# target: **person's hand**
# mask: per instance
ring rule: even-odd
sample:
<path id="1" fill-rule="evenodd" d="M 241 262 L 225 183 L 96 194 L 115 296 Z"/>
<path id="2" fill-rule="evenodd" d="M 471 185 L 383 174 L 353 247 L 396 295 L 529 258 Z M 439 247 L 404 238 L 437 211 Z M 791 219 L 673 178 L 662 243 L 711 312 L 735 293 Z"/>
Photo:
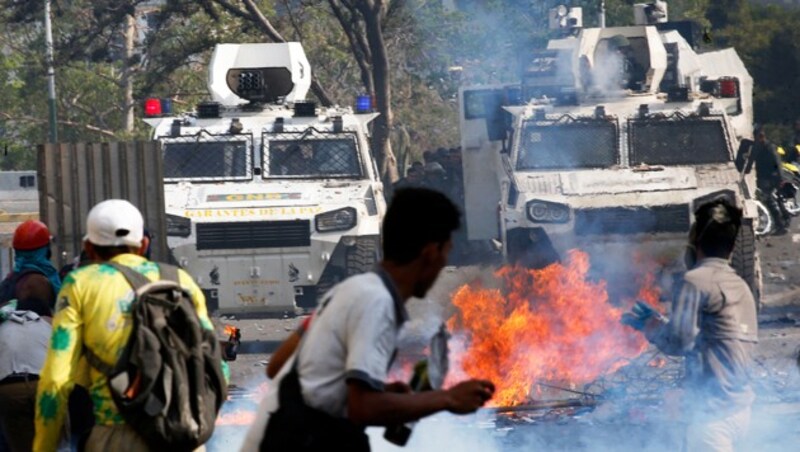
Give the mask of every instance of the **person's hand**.
<path id="1" fill-rule="evenodd" d="M 631 312 L 627 312 L 622 315 L 620 322 L 624 325 L 630 326 L 632 328 L 638 331 L 642 331 L 645 325 L 645 321 L 635 314 Z"/>
<path id="2" fill-rule="evenodd" d="M 637 301 L 637 303 L 632 307 L 632 312 L 644 320 L 648 320 L 649 318 L 654 316 L 658 314 L 652 307 L 641 301 Z"/>
<path id="3" fill-rule="evenodd" d="M 629 326 L 639 331 L 644 332 L 655 329 L 666 320 L 664 318 L 660 313 L 644 302 L 638 301 L 633 307 L 630 312 L 623 314 L 621 319 L 621 323 Z"/>
<path id="4" fill-rule="evenodd" d="M 475 411 L 486 403 L 493 395 L 495 388 L 492 382 L 485 380 L 467 380 L 456 385 L 446 391 L 449 397 L 448 407 L 448 411 L 457 414 L 467 414 Z"/>
<path id="5" fill-rule="evenodd" d="M 384 386 L 385 391 L 389 393 L 401 393 L 405 394 L 413 392 L 410 386 L 403 382 L 397 381 L 395 382 L 389 383 Z"/>

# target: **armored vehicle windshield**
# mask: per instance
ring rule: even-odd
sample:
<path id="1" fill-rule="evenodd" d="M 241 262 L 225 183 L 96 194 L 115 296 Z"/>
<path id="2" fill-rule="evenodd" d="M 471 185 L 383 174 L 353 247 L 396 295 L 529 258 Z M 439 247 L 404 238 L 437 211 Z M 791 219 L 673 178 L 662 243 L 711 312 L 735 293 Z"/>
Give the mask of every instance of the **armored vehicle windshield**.
<path id="1" fill-rule="evenodd" d="M 263 149 L 265 166 L 264 176 L 268 178 L 361 178 L 363 173 L 360 162 L 355 135 L 347 133 L 339 133 L 335 134 L 314 132 L 309 131 L 294 133 L 265 133 L 263 139 Z"/>
<path id="2" fill-rule="evenodd" d="M 534 121 L 527 121 L 523 123 L 515 169 L 520 170 L 607 168 L 619 163 L 617 128 L 615 123 L 603 120 L 588 120 L 565 123 L 546 123 Z"/>
<path id="3" fill-rule="evenodd" d="M 240 135 L 234 136 L 220 136 L 186 137 L 176 140 L 164 140 L 164 173 L 166 182 L 190 181 L 197 182 L 214 182 L 232 180 L 246 180 L 252 177 L 251 171 L 252 165 L 251 144 L 252 140 Z"/>

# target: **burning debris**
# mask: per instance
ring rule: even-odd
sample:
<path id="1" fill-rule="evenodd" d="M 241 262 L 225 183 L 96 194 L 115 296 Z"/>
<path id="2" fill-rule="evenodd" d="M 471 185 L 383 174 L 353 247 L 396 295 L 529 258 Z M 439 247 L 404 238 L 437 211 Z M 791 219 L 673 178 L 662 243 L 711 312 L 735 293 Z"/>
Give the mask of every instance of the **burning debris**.
<path id="1" fill-rule="evenodd" d="M 226 339 L 225 341 L 221 341 L 223 355 L 223 359 L 227 361 L 235 361 L 238 355 L 239 348 L 241 344 L 241 330 L 233 325 L 227 324 L 224 327 L 224 332 Z"/>
<path id="2" fill-rule="evenodd" d="M 495 275 L 503 281 L 503 289 L 469 285 L 462 286 L 453 296 L 453 303 L 460 311 L 449 320 L 449 327 L 454 333 L 454 348 L 463 350 L 454 357 L 457 365 L 468 375 L 488 378 L 496 383 L 498 389 L 492 402 L 494 406 L 514 406 L 545 398 L 555 390 L 551 386 L 573 390 L 614 372 L 647 349 L 647 342 L 641 335 L 619 324 L 624 307 L 616 307 L 609 302 L 605 282 L 588 279 L 589 257 L 585 252 L 571 250 L 564 263 L 557 263 L 540 270 L 504 266 Z M 639 293 L 642 299 L 657 308 L 659 290 L 653 285 L 654 277 L 643 278 Z M 627 300 L 623 304 L 630 304 L 635 300 Z"/>

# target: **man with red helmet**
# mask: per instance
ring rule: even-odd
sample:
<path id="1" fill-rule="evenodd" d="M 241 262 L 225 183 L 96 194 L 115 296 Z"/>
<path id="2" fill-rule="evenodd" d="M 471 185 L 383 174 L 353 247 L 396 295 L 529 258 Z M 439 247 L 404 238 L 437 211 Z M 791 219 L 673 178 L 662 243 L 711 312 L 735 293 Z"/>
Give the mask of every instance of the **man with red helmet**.
<path id="1" fill-rule="evenodd" d="M 55 297 L 62 285 L 57 270 L 50 261 L 51 253 L 50 247 L 51 237 L 50 231 L 44 223 L 36 220 L 27 220 L 16 228 L 12 245 L 14 249 L 14 269 L 0 284 L 0 307 L 13 299 L 20 300 L 24 298 L 33 297 L 47 301 L 52 308 L 55 302 Z"/>
<path id="2" fill-rule="evenodd" d="M 37 383 L 49 344 L 52 330 L 50 323 L 51 313 L 61 282 L 56 269 L 49 261 L 51 236 L 47 226 L 40 221 L 30 220 L 23 223 L 14 231 L 13 244 L 15 258 L 13 271 L 0 283 L 0 360 L 0 444 L 0 448 L 14 452 L 31 450 L 34 436 L 34 420 Z"/>

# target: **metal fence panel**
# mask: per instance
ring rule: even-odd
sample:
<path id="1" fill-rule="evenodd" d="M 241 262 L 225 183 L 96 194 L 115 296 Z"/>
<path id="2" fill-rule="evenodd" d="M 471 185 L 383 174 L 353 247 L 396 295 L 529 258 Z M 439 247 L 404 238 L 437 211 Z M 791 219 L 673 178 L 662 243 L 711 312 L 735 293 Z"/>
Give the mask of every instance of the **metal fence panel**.
<path id="1" fill-rule="evenodd" d="M 165 262 L 169 259 L 166 238 L 166 218 L 163 185 L 163 165 L 160 145 L 156 142 L 116 142 L 112 143 L 64 143 L 41 145 L 38 149 L 39 199 L 41 220 L 47 224 L 55 237 L 53 252 L 58 264 L 64 265 L 80 253 L 85 232 L 85 219 L 92 206 L 105 199 L 119 198 L 128 200 L 139 208 L 143 215 L 146 226 L 153 235 L 152 248 L 152 260 Z"/>

